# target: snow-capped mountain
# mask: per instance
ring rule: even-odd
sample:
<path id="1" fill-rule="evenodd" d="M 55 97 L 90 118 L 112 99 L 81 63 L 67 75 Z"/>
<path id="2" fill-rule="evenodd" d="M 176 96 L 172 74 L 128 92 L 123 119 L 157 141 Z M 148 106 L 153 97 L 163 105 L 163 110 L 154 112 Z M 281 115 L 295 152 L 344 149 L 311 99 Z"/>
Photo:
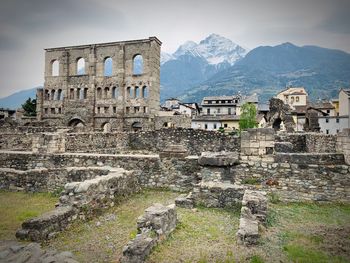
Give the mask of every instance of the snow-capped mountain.
<path id="1" fill-rule="evenodd" d="M 247 50 L 228 39 L 217 34 L 212 34 L 200 41 L 198 45 L 195 41 L 188 41 L 181 45 L 173 54 L 162 53 L 161 65 L 162 64 L 170 60 L 177 59 L 181 56 L 185 55 L 190 56 L 197 57 L 201 57 L 205 59 L 209 63 L 207 64 L 217 65 L 221 63 L 227 63 L 233 65 L 237 61 L 243 58 L 247 52 Z"/>
<path id="2" fill-rule="evenodd" d="M 176 97 L 188 88 L 193 87 L 206 80 L 218 72 L 231 66 L 244 57 L 247 52 L 247 50 L 236 44 L 231 40 L 216 34 L 212 34 L 197 43 L 193 41 L 188 41 L 178 47 L 178 49 L 172 54 L 161 52 L 161 100 L 171 97 Z"/>

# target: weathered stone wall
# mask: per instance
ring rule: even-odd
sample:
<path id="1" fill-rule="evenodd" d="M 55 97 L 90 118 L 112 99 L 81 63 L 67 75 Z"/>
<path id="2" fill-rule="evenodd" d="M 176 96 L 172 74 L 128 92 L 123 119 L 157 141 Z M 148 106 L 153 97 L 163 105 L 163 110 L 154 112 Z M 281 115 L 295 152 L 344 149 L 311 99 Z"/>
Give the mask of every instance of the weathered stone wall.
<path id="1" fill-rule="evenodd" d="M 0 136 L 0 149 L 2 150 L 23 151 L 31 151 L 32 145 L 32 140 L 33 136 L 32 134 L 22 133 L 15 133 L 11 132 L 13 133 L 1 133 Z"/>
<path id="2" fill-rule="evenodd" d="M 127 149 L 128 143 L 128 134 L 120 132 L 121 133 L 109 133 L 96 132 L 92 133 L 70 133 L 66 134 L 66 152 L 88 152 L 111 153 L 115 153 L 121 150 Z"/>
<path id="3" fill-rule="evenodd" d="M 53 237 L 59 232 L 67 228 L 76 218 L 84 219 L 91 216 L 99 210 L 113 206 L 117 198 L 137 192 L 140 188 L 136 175 L 131 171 L 126 171 L 120 168 L 111 170 L 107 175 L 100 176 L 81 182 L 74 182 L 66 184 L 64 191 L 60 197 L 58 206 L 53 210 L 44 214 L 39 217 L 27 220 L 22 224 L 22 228 L 16 232 L 16 237 L 20 239 L 35 241 L 41 241 L 49 239 Z"/>
<path id="4" fill-rule="evenodd" d="M 240 138 L 235 136 L 225 135 L 215 131 L 210 131 L 176 128 L 165 128 L 154 131 L 131 133 L 122 132 L 102 133 L 104 132 L 66 133 L 57 133 L 64 138 L 66 152 L 84 152 L 107 153 L 114 154 L 114 153 L 134 151 L 151 152 L 157 153 L 165 149 L 171 145 L 178 144 L 183 145 L 190 155 L 199 155 L 204 151 L 240 151 Z M 32 134 L 30 133 L 18 133 L 14 134 L 1 134 L 0 145 L 0 149 L 7 150 L 32 151 L 32 141 L 35 140 L 34 144 L 36 149 L 40 148 L 39 141 L 47 148 L 46 144 L 47 140 L 41 137 L 49 136 L 45 133 Z"/>
<path id="5" fill-rule="evenodd" d="M 281 133 L 276 135 L 276 141 L 281 142 L 290 142 L 293 146 L 293 152 L 306 152 L 310 153 L 314 152 L 319 153 L 329 153 L 336 152 L 336 141 L 337 136 L 333 135 L 329 135 L 321 133 Z"/>
<path id="6" fill-rule="evenodd" d="M 67 168 L 50 169 L 44 168 L 40 168 L 25 170 L 20 170 L 8 168 L 0 168 L 0 189 L 35 192 L 54 192 L 63 188 L 66 183 L 73 182 L 78 182 L 94 178 L 97 176 L 105 175 L 109 172 L 109 168 L 91 167 L 69 167 Z"/>
<path id="7" fill-rule="evenodd" d="M 275 133 L 274 129 L 270 128 L 260 128 L 258 129 L 246 129 L 248 130 L 242 132 L 241 135 L 241 150 L 242 154 L 247 155 L 260 155 L 271 154 L 273 153 L 275 137 Z"/>
<path id="8" fill-rule="evenodd" d="M 350 129 L 345 129 L 340 133 L 338 134 L 337 138 L 336 147 L 337 151 L 338 151 L 344 154 L 345 161 L 349 166 L 350 164 Z"/>
<path id="9" fill-rule="evenodd" d="M 121 167 L 127 170 L 134 170 L 138 175 L 140 184 L 147 187 L 168 187 L 174 190 L 187 191 L 191 190 L 200 180 L 200 168 L 197 161 L 197 157 L 190 156 L 183 159 L 171 158 L 164 158 L 160 159 L 158 155 L 132 155 L 122 154 L 118 155 L 96 154 L 71 153 L 59 154 L 34 154 L 22 152 L 0 152 L 0 163 L 2 168 L 10 168 L 20 170 L 25 170 L 42 168 L 53 169 L 64 169 L 67 167 L 96 167 L 103 167 L 107 166 L 114 167 Z M 19 184 L 18 187 L 25 187 Z M 35 173 L 33 179 L 35 182 Z"/>
<path id="10" fill-rule="evenodd" d="M 175 128 L 177 129 L 164 129 L 153 131 L 133 133 L 129 134 L 129 147 L 133 150 L 144 150 L 148 149 L 149 151 L 158 152 L 170 145 L 179 144 L 183 145 L 188 151 L 190 155 L 199 155 L 205 151 L 240 151 L 240 138 L 235 136 L 227 135 L 214 131 L 197 130 L 191 129 Z"/>
<path id="11" fill-rule="evenodd" d="M 175 209 L 175 205 L 164 206 L 160 204 L 154 204 L 154 205 L 146 209 L 144 215 L 138 218 L 137 225 L 138 234 L 133 240 L 129 241 L 127 245 L 123 249 L 123 255 L 119 262 L 126 263 L 133 263 L 144 262 L 146 258 L 151 252 L 152 248 L 165 239 L 171 232 L 175 230 L 177 222 L 177 214 Z"/>
<path id="12" fill-rule="evenodd" d="M 256 187 L 264 189 L 269 192 L 274 192 L 278 194 L 282 200 L 289 201 L 321 201 L 350 202 L 350 196 L 350 166 L 343 164 L 307 164 L 307 160 L 308 156 L 304 154 L 302 163 L 286 163 L 276 162 L 272 156 L 262 158 L 253 156 L 242 156 L 242 163 L 236 166 L 231 180 L 235 182 L 255 189 Z"/>

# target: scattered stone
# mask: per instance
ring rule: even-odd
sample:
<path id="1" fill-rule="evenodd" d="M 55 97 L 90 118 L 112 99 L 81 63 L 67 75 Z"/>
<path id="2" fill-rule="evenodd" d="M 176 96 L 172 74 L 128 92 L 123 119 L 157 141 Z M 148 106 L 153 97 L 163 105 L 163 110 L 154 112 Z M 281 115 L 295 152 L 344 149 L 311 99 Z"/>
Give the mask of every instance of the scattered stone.
<path id="1" fill-rule="evenodd" d="M 193 208 L 194 204 L 192 196 L 192 193 L 191 193 L 187 195 L 183 194 L 176 198 L 175 200 L 175 204 L 176 206 L 190 209 Z"/>

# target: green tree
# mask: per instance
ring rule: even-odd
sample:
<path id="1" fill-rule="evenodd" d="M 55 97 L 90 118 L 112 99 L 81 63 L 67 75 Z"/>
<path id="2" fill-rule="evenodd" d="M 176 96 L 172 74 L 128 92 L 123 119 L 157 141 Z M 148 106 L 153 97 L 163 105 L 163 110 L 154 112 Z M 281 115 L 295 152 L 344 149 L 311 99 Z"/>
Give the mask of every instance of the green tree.
<path id="1" fill-rule="evenodd" d="M 244 130 L 250 128 L 254 128 L 258 126 L 257 122 L 256 121 L 256 108 L 254 104 L 248 103 L 244 103 L 241 108 L 241 112 L 239 124 L 239 128 L 240 130 Z"/>
<path id="2" fill-rule="evenodd" d="M 27 116 L 36 116 L 36 100 L 34 99 L 28 98 L 24 104 L 22 104 L 22 107 L 24 111 L 24 115 Z"/>

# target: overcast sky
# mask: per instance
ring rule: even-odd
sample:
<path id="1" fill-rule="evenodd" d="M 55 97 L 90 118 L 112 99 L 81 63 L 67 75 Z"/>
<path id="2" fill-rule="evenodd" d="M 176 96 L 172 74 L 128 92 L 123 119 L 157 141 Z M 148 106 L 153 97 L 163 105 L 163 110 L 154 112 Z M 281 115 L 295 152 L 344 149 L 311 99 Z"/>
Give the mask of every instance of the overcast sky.
<path id="1" fill-rule="evenodd" d="M 330 48 L 341 49 L 350 53 L 350 0 L 0 0 L 0 81 L 0 98 L 20 90 L 31 88 L 43 84 L 44 58 L 44 48 L 51 47 L 115 41 L 144 38 L 151 36 L 156 36 L 163 42 L 162 51 L 173 53 L 179 45 L 188 40 L 199 41 L 214 32 L 231 39 L 238 44 L 251 49 L 261 45 L 275 45 L 285 42 L 291 42 L 297 45 L 305 45 L 310 44 Z"/>

